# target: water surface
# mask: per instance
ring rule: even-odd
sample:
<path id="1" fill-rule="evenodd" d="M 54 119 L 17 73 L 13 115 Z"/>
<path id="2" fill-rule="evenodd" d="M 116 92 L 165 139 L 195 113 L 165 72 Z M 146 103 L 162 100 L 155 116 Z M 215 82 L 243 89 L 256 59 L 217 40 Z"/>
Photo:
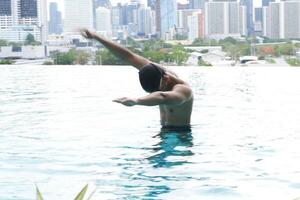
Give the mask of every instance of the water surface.
<path id="1" fill-rule="evenodd" d="M 145 95 L 139 84 L 136 70 L 126 66 L 113 67 L 105 66 L 0 66 L 0 200 L 31 200 L 35 198 L 35 184 L 38 185 L 45 199 L 73 199 L 83 186 L 88 183 L 91 188 L 97 188 L 93 199 L 203 199 L 207 200 L 226 199 L 243 199 L 250 200 L 265 199 L 280 200 L 284 199 L 292 200 L 300 196 L 300 155 L 298 151 L 300 140 L 300 111 L 299 107 L 300 97 L 300 71 L 296 68 L 201 68 L 194 67 L 173 68 L 178 74 L 190 83 L 194 91 L 195 99 L 191 133 L 160 133 L 158 108 L 152 107 L 136 107 L 128 108 L 112 102 L 112 99 L 123 96 L 137 97 Z"/>

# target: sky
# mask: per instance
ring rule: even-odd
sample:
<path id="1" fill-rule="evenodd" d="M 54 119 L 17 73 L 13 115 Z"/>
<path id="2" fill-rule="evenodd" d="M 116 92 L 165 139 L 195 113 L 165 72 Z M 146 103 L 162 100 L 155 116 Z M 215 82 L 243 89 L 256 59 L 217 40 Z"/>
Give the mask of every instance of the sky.
<path id="1" fill-rule="evenodd" d="M 59 7 L 59 10 L 63 12 L 64 12 L 63 9 L 63 0 L 48 0 L 48 3 L 53 2 L 57 2 Z M 113 5 L 117 4 L 119 2 L 123 3 L 130 2 L 130 0 L 110 0 Z M 263 0 L 253 0 L 254 4 L 254 7 L 260 7 L 261 5 L 261 1 Z M 186 0 L 178 0 L 178 2 L 184 3 L 188 1 Z M 146 4 L 147 1 L 146 0 L 142 0 L 140 1 L 144 4 Z"/>

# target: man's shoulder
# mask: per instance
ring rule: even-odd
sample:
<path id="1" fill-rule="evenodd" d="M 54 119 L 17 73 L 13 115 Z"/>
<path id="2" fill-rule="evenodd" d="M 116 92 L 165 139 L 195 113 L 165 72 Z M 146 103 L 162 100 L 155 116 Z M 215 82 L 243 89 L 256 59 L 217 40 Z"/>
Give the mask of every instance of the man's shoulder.
<path id="1" fill-rule="evenodd" d="M 182 84 L 177 84 L 173 87 L 173 91 L 176 92 L 178 92 L 186 95 L 187 96 L 192 96 L 192 92 L 193 93 L 191 88 L 188 84 L 184 83 Z"/>

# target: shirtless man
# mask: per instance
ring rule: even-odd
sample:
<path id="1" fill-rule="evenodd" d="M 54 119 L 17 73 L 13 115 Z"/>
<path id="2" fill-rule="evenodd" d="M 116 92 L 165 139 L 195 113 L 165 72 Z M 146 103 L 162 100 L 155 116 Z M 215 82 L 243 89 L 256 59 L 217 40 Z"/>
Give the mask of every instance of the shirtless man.
<path id="1" fill-rule="evenodd" d="M 127 49 L 104 38 L 94 32 L 87 29 L 82 29 L 81 32 L 84 37 L 88 39 L 93 39 L 98 41 L 104 45 L 109 50 L 115 55 L 128 62 L 137 69 L 139 70 L 139 77 L 142 88 L 147 92 L 151 93 L 146 96 L 138 98 L 134 98 L 124 97 L 113 100 L 115 102 L 128 106 L 134 106 L 138 105 L 147 106 L 159 106 L 160 110 L 161 125 L 167 129 L 185 128 L 190 126 L 190 122 L 193 104 L 193 94 L 191 88 L 186 82 L 182 80 L 173 72 L 146 59 L 138 55 L 133 53 Z"/>

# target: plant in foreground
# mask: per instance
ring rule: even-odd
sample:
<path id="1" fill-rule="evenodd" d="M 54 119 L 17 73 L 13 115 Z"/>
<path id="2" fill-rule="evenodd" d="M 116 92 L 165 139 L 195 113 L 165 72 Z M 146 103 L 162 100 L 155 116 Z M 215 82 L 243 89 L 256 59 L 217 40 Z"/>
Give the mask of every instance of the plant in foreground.
<path id="1" fill-rule="evenodd" d="M 74 200 L 83 200 L 84 197 L 87 191 L 88 187 L 88 185 L 86 185 L 79 193 L 75 198 Z M 36 200 L 44 200 L 41 193 L 38 188 L 37 186 L 36 188 Z M 95 191 L 96 190 L 94 190 L 86 200 L 90 200 Z"/>

